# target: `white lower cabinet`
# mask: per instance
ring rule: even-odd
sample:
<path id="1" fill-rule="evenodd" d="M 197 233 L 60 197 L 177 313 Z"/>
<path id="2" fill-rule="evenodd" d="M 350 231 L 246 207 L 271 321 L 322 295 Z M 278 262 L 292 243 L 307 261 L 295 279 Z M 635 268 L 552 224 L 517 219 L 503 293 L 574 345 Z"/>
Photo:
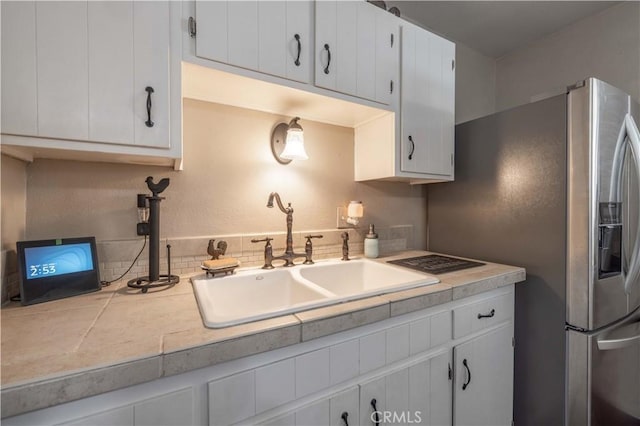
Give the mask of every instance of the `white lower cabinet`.
<path id="1" fill-rule="evenodd" d="M 2 419 L 3 425 L 156 425 L 294 425 L 301 426 L 408 425 L 510 425 L 512 420 L 513 356 L 513 285 L 474 296 L 277 350 L 235 360 L 10 418 Z"/>
<path id="2" fill-rule="evenodd" d="M 512 343 L 513 327 L 510 323 L 476 338 L 454 347 L 455 369 L 454 402 L 454 425 L 493 426 L 512 425 L 513 363 L 513 348 Z"/>

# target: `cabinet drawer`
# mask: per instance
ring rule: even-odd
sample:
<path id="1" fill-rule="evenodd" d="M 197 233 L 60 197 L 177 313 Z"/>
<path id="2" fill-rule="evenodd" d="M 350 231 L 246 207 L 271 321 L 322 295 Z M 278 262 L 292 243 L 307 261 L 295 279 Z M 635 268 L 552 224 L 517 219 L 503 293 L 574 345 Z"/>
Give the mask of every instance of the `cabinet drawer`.
<path id="1" fill-rule="evenodd" d="M 453 310 L 453 324 L 454 338 L 458 338 L 489 327 L 509 319 L 513 317 L 513 293 L 508 293 L 458 307 Z"/>

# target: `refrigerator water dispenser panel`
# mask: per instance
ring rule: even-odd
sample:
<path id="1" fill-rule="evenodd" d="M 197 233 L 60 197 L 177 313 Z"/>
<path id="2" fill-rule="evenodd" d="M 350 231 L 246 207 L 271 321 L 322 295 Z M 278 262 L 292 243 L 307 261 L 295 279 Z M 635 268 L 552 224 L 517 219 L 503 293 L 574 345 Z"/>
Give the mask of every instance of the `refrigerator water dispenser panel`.
<path id="1" fill-rule="evenodd" d="M 598 276 L 600 279 L 621 274 L 622 263 L 621 260 L 622 236 L 622 224 L 621 217 L 622 203 L 604 202 L 599 204 L 599 211 L 600 215 L 599 224 L 599 245 L 598 250 L 599 254 L 598 265 Z"/>

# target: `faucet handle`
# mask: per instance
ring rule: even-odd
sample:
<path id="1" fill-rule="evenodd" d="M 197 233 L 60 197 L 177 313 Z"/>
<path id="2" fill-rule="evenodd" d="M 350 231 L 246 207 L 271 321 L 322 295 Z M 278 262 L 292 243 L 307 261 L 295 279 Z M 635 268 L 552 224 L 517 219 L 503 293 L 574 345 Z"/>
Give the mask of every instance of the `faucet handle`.
<path id="1" fill-rule="evenodd" d="M 310 235 L 304 236 L 307 240 L 305 244 L 305 261 L 302 263 L 306 265 L 312 264 L 314 263 L 312 259 L 312 252 L 313 252 L 311 239 L 316 238 L 323 238 L 323 236 L 318 234 L 319 235 Z"/>
<path id="2" fill-rule="evenodd" d="M 348 232 L 343 232 L 341 235 L 342 240 L 343 238 L 342 253 L 343 255 L 341 260 L 346 261 L 350 260 L 349 255 L 349 246 L 348 244 L 349 236 Z"/>
<path id="3" fill-rule="evenodd" d="M 270 237 L 267 237 L 263 239 L 251 239 L 252 244 L 253 243 L 266 242 L 264 249 L 264 254 L 265 262 L 262 269 L 273 269 L 272 260 L 273 262 L 273 256 L 271 242 L 274 239 Z"/>
<path id="4" fill-rule="evenodd" d="M 271 241 L 274 239 L 270 237 L 267 237 L 263 239 L 251 239 L 252 244 L 253 243 L 266 242 L 268 246 L 269 244 L 270 246 L 270 241 Z"/>

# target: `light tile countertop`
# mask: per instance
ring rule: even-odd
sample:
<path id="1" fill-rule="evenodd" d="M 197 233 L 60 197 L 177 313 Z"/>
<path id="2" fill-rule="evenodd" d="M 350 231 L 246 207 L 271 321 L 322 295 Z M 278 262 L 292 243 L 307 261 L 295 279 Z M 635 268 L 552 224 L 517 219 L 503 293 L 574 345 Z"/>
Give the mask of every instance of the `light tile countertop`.
<path id="1" fill-rule="evenodd" d="M 95 293 L 24 307 L 15 302 L 1 309 L 1 397 L 3 418 L 148 381 L 295 344 L 480 293 L 525 280 L 524 268 L 489 263 L 483 266 L 439 275 L 440 283 L 310 310 L 304 312 L 218 329 L 204 328 L 189 276 L 182 277 L 180 283 L 171 288 L 150 289 L 147 295 L 127 287 L 126 282 L 118 282 Z M 408 251 L 379 259 L 385 261 L 428 254 L 423 251 Z"/>

